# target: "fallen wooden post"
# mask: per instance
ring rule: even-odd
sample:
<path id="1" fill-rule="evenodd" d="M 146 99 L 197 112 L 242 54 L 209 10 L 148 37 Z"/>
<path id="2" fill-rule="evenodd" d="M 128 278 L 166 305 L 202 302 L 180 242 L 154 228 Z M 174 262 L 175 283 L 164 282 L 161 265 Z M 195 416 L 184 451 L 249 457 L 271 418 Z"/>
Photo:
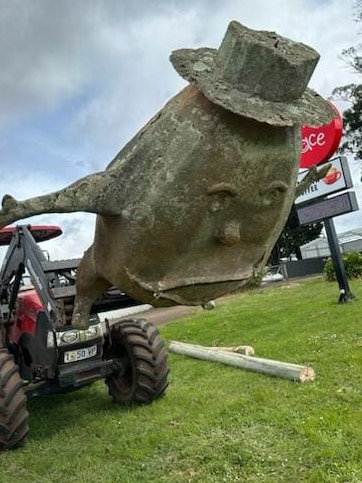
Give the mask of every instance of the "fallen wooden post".
<path id="1" fill-rule="evenodd" d="M 213 346 L 207 347 L 207 349 L 214 350 L 224 351 L 229 352 L 241 354 L 251 356 L 255 354 L 255 349 L 251 346 L 245 346 L 241 345 L 239 346 L 224 347 L 220 346 Z"/>
<path id="2" fill-rule="evenodd" d="M 205 360 L 214 361 L 242 368 L 248 370 L 259 372 L 288 379 L 295 381 L 304 382 L 313 381 L 315 378 L 315 371 L 310 367 L 296 364 L 256 357 L 244 355 L 237 353 L 200 346 L 175 341 L 171 341 L 168 349 L 172 352 Z"/>

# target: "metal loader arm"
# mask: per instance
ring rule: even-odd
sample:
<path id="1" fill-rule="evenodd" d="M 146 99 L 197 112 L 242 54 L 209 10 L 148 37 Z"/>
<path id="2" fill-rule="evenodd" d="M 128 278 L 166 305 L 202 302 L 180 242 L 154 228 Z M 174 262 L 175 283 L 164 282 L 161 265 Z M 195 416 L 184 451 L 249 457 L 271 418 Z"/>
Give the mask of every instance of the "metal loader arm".
<path id="1" fill-rule="evenodd" d="M 57 310 L 56 303 L 53 298 L 50 291 L 50 283 L 55 281 L 55 274 L 45 274 L 42 268 L 42 263 L 47 261 L 45 256 L 38 246 L 28 226 L 24 225 L 20 225 L 13 228 L 12 236 L 0 273 L 0 313 L 5 321 L 9 320 L 11 314 L 14 309 L 18 293 L 20 288 L 22 277 L 26 269 L 42 303 L 49 320 L 55 320 L 57 316 Z"/>
<path id="2" fill-rule="evenodd" d="M 10 322 L 25 270 L 27 270 L 33 285 L 41 301 L 48 320 L 55 325 L 64 325 L 71 316 L 76 289 L 75 282 L 79 259 L 49 261 L 37 244 L 38 241 L 43 241 L 61 234 L 60 227 L 19 225 L 15 227 L 8 227 L 0 232 L 0 245 L 9 244 L 0 273 L 0 315 L 4 321 Z M 91 310 L 91 314 L 142 304 L 116 288 L 112 287 L 98 299 L 94 303 Z"/>

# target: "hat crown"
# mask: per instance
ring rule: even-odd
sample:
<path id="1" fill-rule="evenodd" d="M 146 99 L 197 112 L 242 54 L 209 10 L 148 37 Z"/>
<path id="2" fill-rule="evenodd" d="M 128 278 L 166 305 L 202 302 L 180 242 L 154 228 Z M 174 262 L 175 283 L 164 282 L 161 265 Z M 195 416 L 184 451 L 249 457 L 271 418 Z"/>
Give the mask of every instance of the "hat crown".
<path id="1" fill-rule="evenodd" d="M 248 28 L 236 21 L 231 21 L 219 49 L 214 49 L 202 47 L 197 49 L 179 49 L 171 53 L 170 59 L 177 72 L 201 91 L 213 103 L 242 116 L 277 126 L 291 126 L 295 124 L 317 126 L 330 123 L 335 115 L 328 102 L 307 86 L 319 58 L 318 52 L 309 46 L 291 40 L 269 31 L 257 31 Z"/>
<path id="2" fill-rule="evenodd" d="M 229 25 L 223 40 L 217 53 L 215 61 L 215 74 L 229 83 L 233 88 L 247 92 L 250 96 L 274 102 L 289 102 L 300 98 L 306 89 L 320 56 L 314 49 L 304 44 L 295 42 L 279 35 L 274 32 L 269 32 L 252 30 L 233 20 Z"/>

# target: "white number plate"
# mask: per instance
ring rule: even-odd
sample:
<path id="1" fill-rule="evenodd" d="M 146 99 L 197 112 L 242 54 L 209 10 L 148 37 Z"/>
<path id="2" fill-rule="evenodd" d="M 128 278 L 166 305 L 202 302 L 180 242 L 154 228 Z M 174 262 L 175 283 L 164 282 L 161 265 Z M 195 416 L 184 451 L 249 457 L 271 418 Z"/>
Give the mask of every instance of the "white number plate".
<path id="1" fill-rule="evenodd" d="M 65 363 L 69 363 L 78 361 L 90 358 L 96 355 L 97 353 L 97 346 L 95 345 L 93 346 L 79 349 L 71 351 L 66 351 L 64 354 L 64 361 Z"/>

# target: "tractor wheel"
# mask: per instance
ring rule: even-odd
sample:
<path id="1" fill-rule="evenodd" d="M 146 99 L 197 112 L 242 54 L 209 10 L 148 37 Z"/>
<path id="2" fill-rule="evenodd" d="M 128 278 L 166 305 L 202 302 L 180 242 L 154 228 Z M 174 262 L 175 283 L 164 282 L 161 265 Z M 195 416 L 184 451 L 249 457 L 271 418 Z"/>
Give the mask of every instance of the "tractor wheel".
<path id="1" fill-rule="evenodd" d="M 8 450 L 15 449 L 25 443 L 27 435 L 29 430 L 28 425 L 28 412 L 26 406 L 26 398 L 23 387 L 23 382 L 20 377 L 18 367 L 15 363 L 12 355 L 10 355 L 7 349 L 1 347 L 0 352 L 0 450 Z"/>
<path id="2" fill-rule="evenodd" d="M 111 329 L 110 349 L 106 358 L 119 358 L 125 366 L 125 373 L 115 373 L 108 377 L 105 381 L 109 389 L 109 394 L 116 403 L 150 403 L 163 395 L 167 387 L 169 368 L 164 343 L 155 326 L 143 319 L 133 319 L 117 322 Z"/>

